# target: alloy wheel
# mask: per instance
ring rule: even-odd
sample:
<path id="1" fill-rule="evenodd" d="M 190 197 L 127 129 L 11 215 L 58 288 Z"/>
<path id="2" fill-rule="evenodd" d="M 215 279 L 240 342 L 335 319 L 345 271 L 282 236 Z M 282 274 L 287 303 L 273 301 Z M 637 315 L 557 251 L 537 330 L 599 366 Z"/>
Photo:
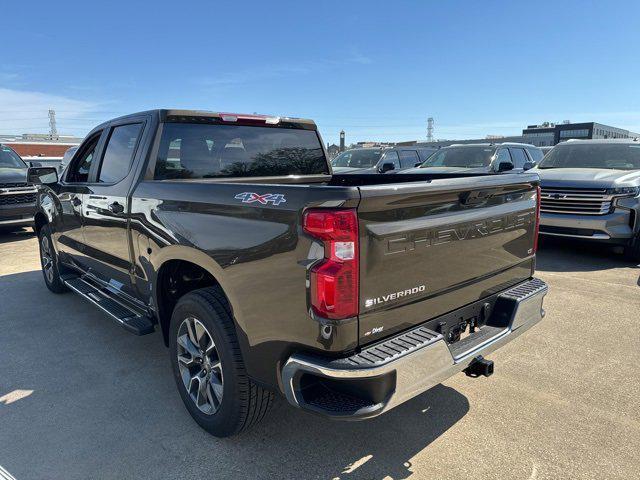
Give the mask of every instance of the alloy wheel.
<path id="1" fill-rule="evenodd" d="M 45 274 L 46 278 L 49 283 L 53 283 L 54 279 L 53 258 L 51 251 L 51 248 L 49 240 L 47 236 L 43 235 L 40 242 L 41 250 L 41 257 L 42 267 Z"/>
<path id="2" fill-rule="evenodd" d="M 185 388 L 191 399 L 201 412 L 211 415 L 217 412 L 221 404 L 223 393 L 223 375 L 220 357 L 212 336 L 201 321 L 193 317 L 187 317 L 181 324 L 178 330 L 177 343 L 177 357 L 180 374 Z"/>

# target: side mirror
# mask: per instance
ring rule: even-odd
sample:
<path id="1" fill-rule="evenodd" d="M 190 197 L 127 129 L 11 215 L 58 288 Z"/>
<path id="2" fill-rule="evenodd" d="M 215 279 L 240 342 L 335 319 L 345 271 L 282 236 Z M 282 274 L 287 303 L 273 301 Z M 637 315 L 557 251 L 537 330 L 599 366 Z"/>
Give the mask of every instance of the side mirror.
<path id="1" fill-rule="evenodd" d="M 528 170 L 536 166 L 536 163 L 534 162 L 526 162 L 523 166 L 523 170 Z"/>
<path id="2" fill-rule="evenodd" d="M 391 162 L 385 162 L 387 163 L 383 163 L 380 169 L 380 173 L 385 173 L 388 171 L 390 171 L 395 169 L 395 165 Z"/>
<path id="3" fill-rule="evenodd" d="M 414 164 L 414 167 L 419 167 L 421 166 L 423 162 L 418 162 Z"/>
<path id="4" fill-rule="evenodd" d="M 58 173 L 56 167 L 33 167 L 28 169 L 28 182 L 37 185 L 50 185 L 54 184 L 58 182 Z"/>
<path id="5" fill-rule="evenodd" d="M 513 170 L 514 166 L 513 163 L 509 162 L 500 162 L 498 166 L 498 172 L 503 172 Z"/>

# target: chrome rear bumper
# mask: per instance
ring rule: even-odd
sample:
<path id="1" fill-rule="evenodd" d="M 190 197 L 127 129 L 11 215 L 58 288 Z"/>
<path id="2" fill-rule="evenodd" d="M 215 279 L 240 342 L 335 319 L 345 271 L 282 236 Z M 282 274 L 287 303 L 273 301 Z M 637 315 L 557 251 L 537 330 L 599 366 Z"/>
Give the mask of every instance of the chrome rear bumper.
<path id="1" fill-rule="evenodd" d="M 514 339 L 540 321 L 544 315 L 542 304 L 548 288 L 542 280 L 532 279 L 502 293 L 496 302 L 496 307 L 487 325 L 468 337 L 449 346 L 441 334 L 423 327 L 418 327 L 369 347 L 351 357 L 331 359 L 301 354 L 293 354 L 282 368 L 282 382 L 285 396 L 292 405 L 330 417 L 349 420 L 369 418 L 381 414 L 442 382 L 454 374 L 463 370 L 480 355 L 489 354 Z"/>

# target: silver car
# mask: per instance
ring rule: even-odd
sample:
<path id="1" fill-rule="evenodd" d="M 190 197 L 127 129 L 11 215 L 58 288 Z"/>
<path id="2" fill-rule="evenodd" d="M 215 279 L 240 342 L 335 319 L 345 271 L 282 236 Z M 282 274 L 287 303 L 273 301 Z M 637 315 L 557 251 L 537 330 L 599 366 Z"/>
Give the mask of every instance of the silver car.
<path id="1" fill-rule="evenodd" d="M 570 140 L 554 147 L 533 171 L 537 172 L 541 179 L 541 218 L 540 235 L 568 237 L 623 246 L 629 259 L 640 262 L 640 142 L 632 139 L 617 140 Z"/>

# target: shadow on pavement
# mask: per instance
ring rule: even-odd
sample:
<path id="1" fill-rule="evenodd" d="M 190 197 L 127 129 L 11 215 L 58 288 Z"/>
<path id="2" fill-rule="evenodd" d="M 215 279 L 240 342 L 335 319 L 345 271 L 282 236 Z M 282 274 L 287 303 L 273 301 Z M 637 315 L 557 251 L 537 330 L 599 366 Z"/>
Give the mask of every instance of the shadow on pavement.
<path id="1" fill-rule="evenodd" d="M 82 299 L 72 294 L 54 295 L 45 288 L 40 271 L 0 276 L 0 396 L 9 395 L 17 400 L 0 405 L 0 463 L 17 478 L 237 478 L 405 479 L 412 475 L 411 459 L 463 418 L 470 409 L 467 398 L 454 389 L 440 385 L 380 417 L 367 421 L 350 423 L 330 421 L 292 408 L 283 400 L 278 400 L 273 411 L 251 431 L 232 439 L 215 439 L 199 428 L 186 412 L 173 382 L 167 351 L 158 333 L 137 338 L 126 332 Z M 14 393 L 30 391 L 28 396 Z"/>
<path id="2" fill-rule="evenodd" d="M 536 263 L 536 270 L 554 272 L 584 272 L 637 266 L 632 262 L 628 261 L 612 246 L 587 242 L 558 238 L 545 237 L 539 248 Z"/>
<path id="3" fill-rule="evenodd" d="M 21 240 L 27 239 L 35 236 L 33 229 L 29 228 L 23 228 L 13 231 L 4 231 L 0 228 L 0 244 Z"/>

